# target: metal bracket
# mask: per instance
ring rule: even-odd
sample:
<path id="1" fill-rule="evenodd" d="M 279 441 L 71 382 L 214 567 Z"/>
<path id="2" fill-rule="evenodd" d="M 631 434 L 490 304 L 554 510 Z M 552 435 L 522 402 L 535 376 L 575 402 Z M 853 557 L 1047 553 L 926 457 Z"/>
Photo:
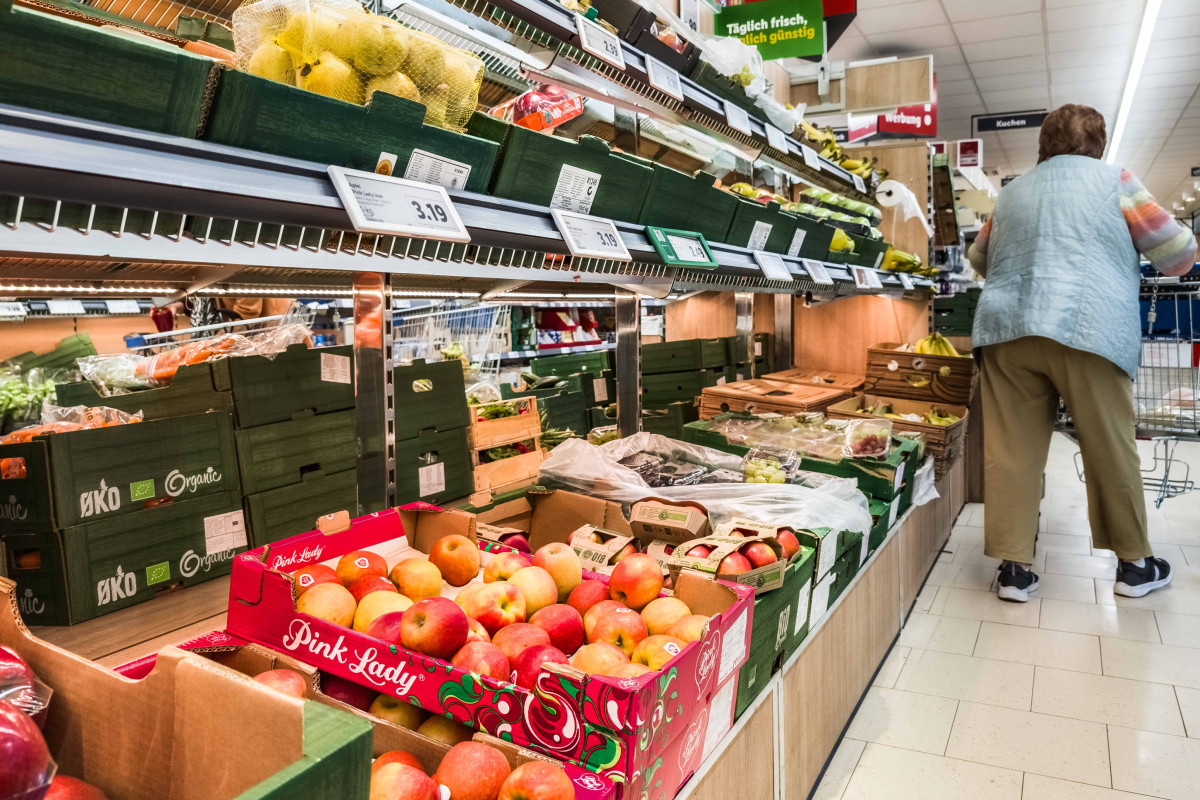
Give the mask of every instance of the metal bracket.
<path id="1" fill-rule="evenodd" d="M 363 272 L 354 274 L 353 292 L 354 308 L 355 425 L 358 448 L 358 469 L 359 513 L 366 514 L 394 506 L 396 502 L 396 485 L 394 363 L 392 348 L 393 297 L 392 276 L 384 273 Z"/>
<path id="2" fill-rule="evenodd" d="M 642 405 L 641 366 L 641 304 L 639 294 L 623 289 L 617 289 L 615 295 L 616 337 L 616 348 L 614 356 L 616 389 L 618 410 L 617 422 L 619 434 L 623 437 L 633 435 L 641 430 Z"/>

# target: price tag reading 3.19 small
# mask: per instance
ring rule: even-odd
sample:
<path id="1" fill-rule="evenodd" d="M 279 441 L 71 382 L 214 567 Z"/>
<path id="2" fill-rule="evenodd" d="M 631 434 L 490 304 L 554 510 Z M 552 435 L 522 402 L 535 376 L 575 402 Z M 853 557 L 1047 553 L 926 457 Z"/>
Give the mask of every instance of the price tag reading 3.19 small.
<path id="1" fill-rule="evenodd" d="M 866 189 L 864 181 L 862 177 L 856 174 L 852 174 L 851 176 L 856 190 L 862 193 L 865 193 Z"/>
<path id="2" fill-rule="evenodd" d="M 726 101 L 725 106 L 727 121 L 730 127 L 748 135 L 752 133 L 749 117 L 745 110 L 730 101 Z"/>
<path id="3" fill-rule="evenodd" d="M 905 291 L 912 291 L 916 286 L 909 275 L 900 272 L 897 277 L 898 277 Z"/>
<path id="4" fill-rule="evenodd" d="M 832 285 L 834 282 L 822 263 L 813 259 L 801 259 L 801 261 L 812 280 L 816 283 L 824 285 Z"/>
<path id="5" fill-rule="evenodd" d="M 793 277 L 782 257 L 777 254 L 761 251 L 755 251 L 753 255 L 763 274 L 768 280 L 785 281 L 792 281 Z M 760 344 L 756 342 L 756 348 Z"/>
<path id="6" fill-rule="evenodd" d="M 611 219 L 593 217 L 553 208 L 551 212 L 556 225 L 563 237 L 571 254 L 577 256 L 593 257 L 619 261 L 632 261 L 632 257 Z"/>
<path id="7" fill-rule="evenodd" d="M 577 30 L 580 38 L 581 48 L 618 68 L 624 70 L 626 66 L 620 41 L 617 36 L 598 24 L 587 19 L 577 13 L 576 18 Z"/>
<path id="8" fill-rule="evenodd" d="M 822 169 L 820 156 L 817 151 L 805 145 L 801 145 L 801 152 L 805 165 L 812 169 L 819 171 Z"/>
<path id="9" fill-rule="evenodd" d="M 465 243 L 470 241 L 470 237 L 445 189 L 439 186 L 330 165 L 328 172 L 356 231 L 371 233 L 392 234 Z"/>
<path id="10" fill-rule="evenodd" d="M 784 132 L 772 125 L 765 124 L 768 144 L 773 148 L 784 153 L 788 153 L 788 145 L 787 138 Z"/>
<path id="11" fill-rule="evenodd" d="M 685 99 L 679 72 L 651 56 L 646 56 L 647 73 L 650 84 L 661 91 L 681 101 Z"/>

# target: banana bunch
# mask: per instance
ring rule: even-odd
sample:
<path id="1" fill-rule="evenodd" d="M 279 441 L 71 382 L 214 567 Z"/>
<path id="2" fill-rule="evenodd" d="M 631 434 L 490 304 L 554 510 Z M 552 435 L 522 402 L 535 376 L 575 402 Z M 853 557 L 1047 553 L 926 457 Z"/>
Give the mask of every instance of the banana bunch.
<path id="1" fill-rule="evenodd" d="M 846 232 L 839 228 L 835 228 L 830 247 L 830 251 L 843 252 L 854 252 L 854 241 L 848 236 Z"/>
<path id="2" fill-rule="evenodd" d="M 896 250 L 895 248 L 889 247 L 881 264 L 882 269 L 895 272 L 912 273 L 916 272 L 922 268 L 922 263 L 919 256 Z"/>
<path id="3" fill-rule="evenodd" d="M 944 426 L 949 426 L 959 421 L 961 418 L 935 406 L 930 409 L 925 418 L 929 424 Z"/>
<path id="4" fill-rule="evenodd" d="M 840 166 L 849 171 L 860 176 L 866 180 L 870 179 L 872 172 L 874 172 L 878 159 L 874 158 L 867 160 L 863 160 L 844 158 L 840 161 Z"/>
<path id="5" fill-rule="evenodd" d="M 941 333 L 935 332 L 934 333 L 918 341 L 915 346 L 915 352 L 918 354 L 953 357 L 962 357 L 948 340 Z"/>

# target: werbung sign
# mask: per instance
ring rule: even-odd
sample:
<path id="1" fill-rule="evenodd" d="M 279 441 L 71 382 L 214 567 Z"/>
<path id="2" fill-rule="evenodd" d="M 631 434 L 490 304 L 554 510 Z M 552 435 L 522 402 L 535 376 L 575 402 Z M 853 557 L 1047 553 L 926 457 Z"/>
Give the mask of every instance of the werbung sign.
<path id="1" fill-rule="evenodd" d="M 899 134 L 911 136 L 937 136 L 937 80 L 934 74 L 932 82 L 931 102 L 927 103 L 897 108 L 896 112 L 878 116 L 878 129 L 881 134 Z"/>
<path id="2" fill-rule="evenodd" d="M 982 166 L 982 140 L 978 139 L 958 140 L 957 147 L 957 166 L 959 169 L 971 167 L 977 168 Z"/>
<path id="3" fill-rule="evenodd" d="M 822 0 L 762 0 L 725 8 L 717 15 L 715 23 L 718 34 L 734 37 L 749 45 L 756 47 L 764 60 L 821 55 L 825 52 Z"/>

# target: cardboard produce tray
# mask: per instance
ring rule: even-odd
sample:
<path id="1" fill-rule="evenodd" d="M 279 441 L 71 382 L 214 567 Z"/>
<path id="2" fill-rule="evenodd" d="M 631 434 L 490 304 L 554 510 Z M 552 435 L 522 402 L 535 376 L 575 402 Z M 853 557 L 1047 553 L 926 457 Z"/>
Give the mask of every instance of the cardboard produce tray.
<path id="1" fill-rule="evenodd" d="M 900 343 L 882 343 L 868 349 L 867 374 L 864 389 L 869 392 L 887 397 L 894 397 L 965 406 L 969 405 L 977 378 L 977 371 L 973 358 L 966 356 L 961 357 L 929 355 L 899 351 Z"/>
<path id="2" fill-rule="evenodd" d="M 832 418 L 855 419 L 878 419 L 863 412 L 863 408 L 883 403 L 892 405 L 894 414 L 914 413 L 923 416 L 934 406 L 959 417 L 959 421 L 947 426 L 896 419 L 891 419 L 893 430 L 920 432 L 925 436 L 925 453 L 933 456 L 935 461 L 935 474 L 939 479 L 963 452 L 966 427 L 967 407 L 948 404 L 871 395 L 859 395 L 830 406 L 825 413 Z"/>
<path id="3" fill-rule="evenodd" d="M 861 390 L 866 379 L 864 375 L 803 368 L 795 368 L 777 372 L 773 372 L 763 375 L 763 379 L 841 389 L 849 393 Z"/>
<path id="4" fill-rule="evenodd" d="M 717 414 L 732 411 L 744 411 L 748 413 L 760 413 L 771 412 L 788 415 L 822 410 L 846 397 L 847 393 L 841 389 L 812 386 L 758 379 L 752 379 L 704 389 L 701 395 L 700 406 L 700 419 L 710 419 Z"/>

